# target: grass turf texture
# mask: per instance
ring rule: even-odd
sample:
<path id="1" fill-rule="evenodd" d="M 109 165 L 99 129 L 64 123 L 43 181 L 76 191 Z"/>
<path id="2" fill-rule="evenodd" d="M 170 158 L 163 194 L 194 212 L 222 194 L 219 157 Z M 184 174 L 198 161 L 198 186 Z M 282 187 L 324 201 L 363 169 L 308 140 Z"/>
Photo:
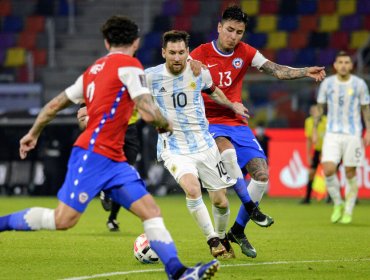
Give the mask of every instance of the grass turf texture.
<path id="1" fill-rule="evenodd" d="M 269 228 L 260 228 L 252 222 L 247 228 L 248 238 L 257 250 L 257 259 L 252 259 L 242 255 L 238 246 L 233 245 L 237 258 L 233 260 L 221 260 L 221 269 L 214 279 L 370 279 L 370 201 L 363 200 L 356 206 L 353 221 L 351 225 L 330 224 L 330 216 L 333 206 L 320 202 L 314 202 L 310 205 L 299 205 L 297 200 L 264 198 L 262 205 L 263 211 L 275 217 L 275 224 Z M 121 230 L 117 233 L 108 232 L 106 225 L 107 213 L 101 208 L 100 200 L 94 199 L 76 227 L 67 231 L 51 232 L 47 231 L 29 232 L 0 232 L 0 248 L 1 262 L 0 279 L 61 279 L 65 278 L 88 279 L 166 279 L 162 264 L 145 265 L 138 262 L 133 256 L 132 248 L 135 238 L 143 232 L 141 222 L 135 217 L 122 209 L 118 218 Z M 199 261 L 210 261 L 211 257 L 208 247 L 200 231 L 186 209 L 184 196 L 169 196 L 156 199 L 162 210 L 166 225 L 175 241 L 182 261 L 189 266 Z M 0 216 L 32 206 L 53 207 L 57 204 L 56 198 L 0 197 Z M 239 202 L 236 196 L 230 196 L 231 206 L 231 214 L 230 225 L 234 222 L 238 209 Z M 83 276 L 106 274 L 92 278 Z M 210 201 L 204 196 L 207 206 Z"/>

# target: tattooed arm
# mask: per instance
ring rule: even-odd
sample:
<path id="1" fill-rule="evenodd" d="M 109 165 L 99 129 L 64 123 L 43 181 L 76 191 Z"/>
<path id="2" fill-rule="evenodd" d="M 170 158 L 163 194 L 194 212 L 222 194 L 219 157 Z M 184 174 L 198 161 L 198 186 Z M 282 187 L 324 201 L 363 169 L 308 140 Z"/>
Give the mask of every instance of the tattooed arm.
<path id="1" fill-rule="evenodd" d="M 313 66 L 315 67 L 296 68 L 288 67 L 290 66 L 280 65 L 270 61 L 267 61 L 262 65 L 261 70 L 265 73 L 274 76 L 279 79 L 284 80 L 299 79 L 297 78 L 310 77 L 317 81 L 321 81 L 325 78 L 326 74 L 324 68 L 325 67 L 321 67 Z"/>
<path id="2" fill-rule="evenodd" d="M 209 95 L 210 98 L 216 102 L 216 103 L 226 107 L 234 111 L 235 113 L 240 115 L 246 118 L 249 118 L 248 111 L 248 110 L 242 103 L 236 102 L 231 102 L 225 95 L 222 90 L 217 87 L 215 87 L 215 89 L 213 93 Z"/>
<path id="3" fill-rule="evenodd" d="M 33 125 L 29 131 L 20 141 L 20 145 L 19 152 L 21 159 L 26 158 L 27 154 L 30 150 L 34 149 L 37 143 L 37 141 L 41 133 L 44 128 L 50 121 L 54 119 L 57 113 L 62 110 L 71 105 L 72 103 L 64 91 L 61 93 L 44 106 L 38 115 Z"/>
<path id="4" fill-rule="evenodd" d="M 142 94 L 133 99 L 135 103 L 139 113 L 144 121 L 148 122 L 154 126 L 158 129 L 160 133 L 165 132 L 172 132 L 173 128 L 172 127 L 172 123 L 167 120 L 161 113 L 159 109 L 153 101 L 152 96 L 149 94 Z"/>
<path id="5" fill-rule="evenodd" d="M 370 109 L 369 105 L 362 105 L 361 107 L 364 121 L 366 128 L 366 132 L 364 136 L 364 143 L 366 146 L 370 145 Z"/>

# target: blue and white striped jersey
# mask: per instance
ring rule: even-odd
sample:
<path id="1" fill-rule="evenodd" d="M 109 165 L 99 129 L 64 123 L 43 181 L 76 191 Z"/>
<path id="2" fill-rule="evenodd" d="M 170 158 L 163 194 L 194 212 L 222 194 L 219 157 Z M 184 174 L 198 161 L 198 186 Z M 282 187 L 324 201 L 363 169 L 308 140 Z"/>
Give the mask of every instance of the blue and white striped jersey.
<path id="1" fill-rule="evenodd" d="M 184 155 L 197 153 L 205 150 L 213 146 L 215 142 L 208 130 L 208 122 L 205 115 L 204 103 L 201 92 L 203 89 L 207 89 L 211 87 L 213 83 L 209 70 L 202 70 L 201 74 L 197 77 L 193 75 L 188 63 L 183 73 L 179 75 L 174 75 L 167 70 L 164 63 L 155 67 L 149 68 L 145 70 L 147 78 L 148 86 L 156 102 L 164 116 L 173 122 L 173 127 L 174 131 L 172 135 L 164 134 L 159 134 L 157 146 L 158 160 L 165 149 L 173 154 L 180 154 Z"/>
<path id="2" fill-rule="evenodd" d="M 351 75 L 350 80 L 343 82 L 339 81 L 336 75 L 332 75 L 325 79 L 320 86 L 317 99 L 317 102 L 322 104 L 327 103 L 328 108 L 327 117 L 327 126 L 326 131 L 333 133 L 340 133 L 352 135 L 362 135 L 361 110 L 361 105 L 365 105 L 370 103 L 369 90 L 364 80 L 355 75 Z"/>

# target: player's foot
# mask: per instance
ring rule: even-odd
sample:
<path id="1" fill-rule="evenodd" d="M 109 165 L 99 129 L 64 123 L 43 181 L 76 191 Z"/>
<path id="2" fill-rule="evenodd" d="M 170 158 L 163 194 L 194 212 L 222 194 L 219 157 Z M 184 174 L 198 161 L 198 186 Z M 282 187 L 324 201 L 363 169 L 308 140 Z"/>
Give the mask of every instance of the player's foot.
<path id="1" fill-rule="evenodd" d="M 224 246 L 226 250 L 221 256 L 224 259 L 230 259 L 235 258 L 235 253 L 229 241 L 226 236 L 224 239 L 220 239 L 221 244 Z"/>
<path id="2" fill-rule="evenodd" d="M 227 237 L 229 241 L 236 243 L 239 245 L 242 251 L 242 253 L 249 257 L 254 258 L 257 256 L 256 250 L 255 249 L 249 242 L 245 234 L 234 234 L 231 229 L 230 229 L 228 233 L 227 232 Z"/>
<path id="3" fill-rule="evenodd" d="M 102 206 L 105 211 L 111 211 L 112 207 L 112 201 L 109 197 L 105 195 L 104 191 L 101 191 L 100 194 L 100 199 Z"/>
<path id="4" fill-rule="evenodd" d="M 109 231 L 114 232 L 120 231 L 119 230 L 119 222 L 118 224 L 117 220 L 113 220 L 115 219 L 111 220 L 108 220 L 107 222 L 107 226 L 109 230 Z"/>
<path id="5" fill-rule="evenodd" d="M 344 213 L 344 214 L 339 221 L 339 223 L 344 224 L 348 224 L 352 222 L 352 215 L 347 213 Z"/>
<path id="6" fill-rule="evenodd" d="M 253 210 L 252 214 L 250 215 L 250 219 L 255 222 L 255 223 L 261 227 L 267 227 L 271 226 L 274 222 L 273 218 L 267 215 L 262 213 L 258 207 L 255 207 Z"/>
<path id="7" fill-rule="evenodd" d="M 184 273 L 180 276 L 179 280 L 201 280 L 199 279 L 206 280 L 211 279 L 215 274 L 218 270 L 220 265 L 218 261 L 217 260 L 213 260 L 205 264 L 199 263 L 196 265 L 192 267 L 187 268 Z"/>
<path id="8" fill-rule="evenodd" d="M 226 251 L 225 247 L 221 244 L 220 239 L 218 237 L 214 237 L 210 239 L 207 242 L 210 248 L 210 251 L 213 257 L 217 257 L 221 255 Z"/>
<path id="9" fill-rule="evenodd" d="M 334 223 L 338 222 L 341 219 L 344 206 L 342 205 L 344 204 L 339 204 L 341 205 L 335 205 L 333 209 L 333 211 L 331 217 L 331 222 Z"/>

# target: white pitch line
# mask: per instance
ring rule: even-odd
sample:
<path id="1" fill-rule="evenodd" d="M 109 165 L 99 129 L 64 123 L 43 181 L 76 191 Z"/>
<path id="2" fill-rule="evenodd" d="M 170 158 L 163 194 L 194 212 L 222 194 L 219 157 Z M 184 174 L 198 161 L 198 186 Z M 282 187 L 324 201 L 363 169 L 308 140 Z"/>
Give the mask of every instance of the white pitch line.
<path id="1" fill-rule="evenodd" d="M 233 267 L 250 266 L 273 265 L 295 264 L 314 263 L 320 263 L 325 262 L 323 263 L 342 262 L 360 262 L 360 261 L 364 262 L 369 261 L 370 263 L 370 258 L 366 258 L 362 259 L 350 259 L 328 260 L 313 260 L 291 261 L 284 261 L 266 262 L 254 263 L 232 264 L 221 264 L 221 267 Z M 110 276 L 120 275 L 137 274 L 141 273 L 158 272 L 163 272 L 163 269 L 144 269 L 146 270 L 141 270 L 123 271 L 107 273 L 76 277 L 68 278 L 64 278 L 60 280 L 80 280 L 91 279 Z"/>

